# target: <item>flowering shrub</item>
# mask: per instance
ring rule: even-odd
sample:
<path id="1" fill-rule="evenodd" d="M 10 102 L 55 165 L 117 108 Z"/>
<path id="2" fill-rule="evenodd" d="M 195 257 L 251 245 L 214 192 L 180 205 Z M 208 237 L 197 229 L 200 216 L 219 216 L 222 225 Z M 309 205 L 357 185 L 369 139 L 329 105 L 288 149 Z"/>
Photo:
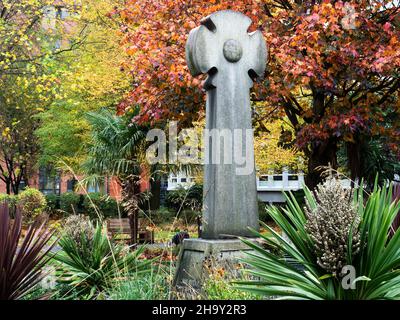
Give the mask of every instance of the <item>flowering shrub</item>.
<path id="1" fill-rule="evenodd" d="M 85 254 L 85 248 L 90 250 L 92 248 L 92 244 L 95 230 L 88 216 L 80 215 L 71 215 L 66 219 L 64 227 L 64 234 L 73 240 L 76 244 L 77 250 L 81 252 L 81 255 Z"/>
<path id="2" fill-rule="evenodd" d="M 339 180 L 335 179 L 330 179 L 324 185 L 319 185 L 315 193 L 315 197 L 316 203 L 312 203 L 307 198 L 305 211 L 307 222 L 305 228 L 314 243 L 314 249 L 317 256 L 317 264 L 330 273 L 338 274 L 346 263 L 347 256 L 351 251 L 354 257 L 359 251 L 360 241 L 359 227 L 360 219 L 356 207 L 352 200 L 352 191 L 343 189 Z M 347 250 L 350 242 L 352 250 Z"/>
<path id="3" fill-rule="evenodd" d="M 393 202 L 393 185 L 381 187 L 376 186 L 365 202 L 363 189 L 356 189 L 351 193 L 340 189 L 335 181 L 319 187 L 315 195 L 306 187 L 307 209 L 302 209 L 293 195 L 287 196 L 287 207 L 280 209 L 276 207 L 268 208 L 269 214 L 285 235 L 282 235 L 267 225 L 263 226 L 271 232 L 272 236 L 256 233 L 269 246 L 269 250 L 246 240 L 242 240 L 255 250 L 244 261 L 251 267 L 250 271 L 257 279 L 239 282 L 240 288 L 263 296 L 291 299 L 344 299 L 359 299 L 363 300 L 380 299 L 400 299 L 399 271 L 400 267 L 400 228 L 390 235 L 392 225 L 400 209 L 400 202 Z M 302 266 L 298 268 L 293 265 Z"/>

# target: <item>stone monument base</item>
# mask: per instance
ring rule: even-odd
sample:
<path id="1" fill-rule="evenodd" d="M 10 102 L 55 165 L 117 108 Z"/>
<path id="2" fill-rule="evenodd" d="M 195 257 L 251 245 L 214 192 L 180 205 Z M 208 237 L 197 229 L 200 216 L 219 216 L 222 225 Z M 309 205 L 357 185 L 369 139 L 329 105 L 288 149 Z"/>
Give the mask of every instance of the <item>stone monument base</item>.
<path id="1" fill-rule="evenodd" d="M 196 290 L 201 290 L 202 284 L 204 280 L 208 275 L 207 270 L 210 267 L 223 266 L 225 270 L 238 273 L 237 265 L 240 261 L 238 260 L 246 256 L 245 251 L 253 251 L 249 247 L 240 240 L 236 239 L 218 240 L 196 239 L 185 239 L 182 245 L 179 256 L 178 263 L 174 279 L 174 286 L 177 291 L 185 291 L 185 288 L 190 288 Z M 232 273 L 232 277 L 237 276 Z M 254 242 L 258 240 L 253 238 Z"/>

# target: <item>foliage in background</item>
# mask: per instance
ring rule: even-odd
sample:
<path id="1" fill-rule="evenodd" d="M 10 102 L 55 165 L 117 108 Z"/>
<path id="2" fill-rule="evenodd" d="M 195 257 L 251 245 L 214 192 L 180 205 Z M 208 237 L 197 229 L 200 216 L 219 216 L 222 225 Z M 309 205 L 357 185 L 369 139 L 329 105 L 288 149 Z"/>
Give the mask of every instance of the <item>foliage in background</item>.
<path id="1" fill-rule="evenodd" d="M 79 194 L 72 192 L 65 192 L 67 193 L 62 193 L 60 196 L 60 209 L 68 215 L 71 214 L 77 214 L 79 211 L 79 205 L 81 201 L 81 197 Z"/>
<path id="2" fill-rule="evenodd" d="M 77 7 L 78 14 L 68 19 L 73 19 L 74 27 L 68 34 L 64 36 L 64 42 L 73 39 L 80 44 L 73 47 L 73 49 L 64 53 L 62 58 L 58 62 L 60 89 L 60 95 L 45 112 L 40 114 L 41 126 L 36 132 L 42 149 L 40 160 L 41 165 L 51 163 L 63 168 L 67 165 L 76 172 L 81 172 L 81 163 L 85 161 L 87 156 L 87 146 L 90 142 L 90 125 L 85 116 L 87 112 L 95 112 L 103 108 L 115 108 L 117 103 L 123 96 L 129 85 L 129 77 L 119 65 L 125 54 L 119 46 L 121 36 L 117 22 L 106 16 L 114 6 L 119 5 L 120 0 L 86 0 Z"/>
<path id="3" fill-rule="evenodd" d="M 163 206 L 161 206 L 158 210 L 150 212 L 150 217 L 152 221 L 156 224 L 164 223 L 168 222 L 172 222 L 176 216 L 176 211 L 173 209 L 168 208 Z"/>
<path id="4" fill-rule="evenodd" d="M 253 22 L 249 30 L 261 29 L 269 46 L 269 59 L 266 77 L 262 83 L 256 85 L 252 93 L 253 100 L 261 103 L 254 105 L 261 118 L 282 118 L 286 116 L 295 132 L 293 142 L 308 158 L 306 184 L 313 189 L 322 179 L 318 167 L 330 165 L 337 168 L 337 148 L 341 141 L 357 146 L 358 136 L 388 136 L 388 145 L 398 156 L 399 150 L 399 72 L 400 29 L 397 6 L 392 5 L 392 0 L 384 0 L 371 6 L 369 1 L 314 1 L 311 6 L 308 1 L 273 0 L 268 2 L 255 0 L 243 1 L 212 1 L 192 0 L 189 5 L 184 1 L 178 2 L 167 0 L 129 0 L 122 6 L 114 9 L 115 16 L 122 18 L 123 46 L 129 57 L 125 62 L 125 69 L 131 71 L 133 79 L 130 95 L 119 105 L 119 111 L 123 113 L 140 104 L 144 110 L 137 119 L 145 123 L 162 123 L 167 119 L 178 119 L 183 125 L 197 121 L 205 104 L 201 88 L 204 77 L 194 78 L 189 74 L 185 57 L 185 46 L 189 32 L 200 25 L 200 21 L 208 15 L 219 10 L 230 9 L 249 15 Z M 391 120 L 389 124 L 384 118 L 389 114 Z"/>
<path id="5" fill-rule="evenodd" d="M 60 196 L 55 194 L 47 194 L 45 196 L 47 204 L 47 211 L 50 216 L 51 216 L 57 213 L 58 210 L 60 210 Z"/>
<path id="6" fill-rule="evenodd" d="M 343 167 L 348 168 L 352 166 L 354 162 L 360 163 L 356 173 L 351 176 L 351 170 L 349 173 L 350 178 L 354 181 L 358 177 L 363 177 L 363 179 L 367 184 L 370 189 L 372 189 L 376 178 L 378 176 L 379 185 L 383 185 L 387 180 L 392 181 L 395 174 L 400 173 L 400 159 L 388 148 L 386 139 L 382 137 L 374 137 L 373 139 L 366 137 L 358 137 L 357 146 L 351 146 L 349 147 L 359 149 L 357 152 L 359 159 L 352 160 L 348 156 L 349 146 L 342 146 L 339 151 L 338 156 L 339 164 Z M 387 122 L 392 121 L 388 115 L 387 118 Z"/>
<path id="7" fill-rule="evenodd" d="M 68 284 L 71 290 L 65 294 L 65 298 L 71 293 L 78 293 L 81 298 L 88 299 L 94 299 L 109 286 L 109 283 L 124 274 L 132 272 L 136 273 L 147 272 L 150 267 L 151 260 L 143 260 L 139 259 L 143 251 L 143 247 L 131 253 L 125 246 L 119 245 L 109 241 L 106 234 L 103 233 L 103 229 L 101 224 L 97 224 L 94 232 L 93 237 L 89 237 L 83 232 L 81 232 L 81 237 L 78 242 L 75 235 L 68 234 L 64 234 L 60 240 L 58 245 L 63 249 L 53 258 L 60 263 L 58 274 L 60 283 Z"/>
<path id="8" fill-rule="evenodd" d="M 18 200 L 17 204 L 20 209 L 23 216 L 26 221 L 30 223 L 36 219 L 40 215 L 45 212 L 47 206 L 47 202 L 45 197 L 39 190 L 32 188 L 27 188 L 18 195 Z"/>
<path id="9" fill-rule="evenodd" d="M 117 201 L 109 196 L 101 193 L 90 193 L 85 196 L 83 203 L 84 212 L 93 220 L 99 219 L 99 213 L 101 216 L 101 218 L 108 219 L 106 218 L 118 217 L 120 212 Z"/>
<path id="10" fill-rule="evenodd" d="M 288 124 L 281 120 L 278 120 L 270 123 L 262 123 L 256 124 L 254 143 L 256 164 L 259 174 L 268 174 L 271 172 L 281 172 L 285 168 L 297 172 L 301 170 L 306 171 L 306 160 L 304 155 L 300 152 L 291 144 L 292 140 L 293 132 Z"/>
<path id="11" fill-rule="evenodd" d="M 6 185 L 8 193 L 18 194 L 21 182 L 29 183 L 29 178 L 39 156 L 39 145 L 34 133 L 41 123 L 36 117 L 53 103 L 55 99 L 59 98 L 60 71 L 56 60 L 61 58 L 63 53 L 78 44 L 71 38 L 67 46 L 60 50 L 55 47 L 56 38 L 64 33 L 64 28 L 58 28 L 64 23 L 54 17 L 54 31 L 47 28 L 44 22 L 47 17 L 47 8 L 55 2 L 51 0 L 5 0 L 0 2 L 0 45 L 1 49 L 0 58 L 0 147 L 3 162 L 0 163 L 0 178 Z M 65 0 L 62 4 L 73 12 L 73 0 Z"/>
<path id="12" fill-rule="evenodd" d="M 240 288 L 267 297 L 276 297 L 282 299 L 347 299 L 399 299 L 400 291 L 400 230 L 396 231 L 391 238 L 390 234 L 391 226 L 400 209 L 400 202 L 394 203 L 392 197 L 393 186 L 386 186 L 382 188 L 375 186 L 373 193 L 364 202 L 364 190 L 355 190 L 353 198 L 353 205 L 356 209 L 361 221 L 359 226 L 360 250 L 356 255 L 352 250 L 352 227 L 348 229 L 345 264 L 355 267 L 355 274 L 353 278 L 345 279 L 343 274 L 337 274 L 329 273 L 318 264 L 318 255 L 315 249 L 315 242 L 306 229 L 307 217 L 304 211 L 298 204 L 293 196 L 287 197 L 288 205 L 287 209 L 280 210 L 275 207 L 269 207 L 269 213 L 275 222 L 286 236 L 288 240 L 266 225 L 264 226 L 273 234 L 272 239 L 257 233 L 274 251 L 269 251 L 248 241 L 244 240 L 255 252 L 249 254 L 245 260 L 251 267 L 250 273 L 260 279 L 240 282 Z M 309 189 L 305 189 L 306 196 L 311 212 L 318 210 L 318 202 Z M 343 199 L 343 192 L 333 196 L 339 199 Z M 347 285 L 356 287 L 353 289 L 343 287 L 343 282 Z M 300 265 L 304 271 L 294 267 L 293 263 Z"/>
<path id="13" fill-rule="evenodd" d="M 0 204 L 2 204 L 4 203 L 8 205 L 9 209 L 10 212 L 12 216 L 14 215 L 17 204 L 17 196 L 13 195 L 4 194 L 0 193 Z"/>
<path id="14" fill-rule="evenodd" d="M 138 157 L 144 156 L 144 152 L 141 148 L 146 135 L 146 129 L 136 124 L 130 125 L 131 114 L 121 118 L 111 111 L 106 109 L 102 109 L 97 112 L 88 113 L 87 118 L 92 128 L 92 132 L 91 143 L 88 155 L 88 160 L 83 166 L 85 174 L 91 175 L 126 177 L 130 175 L 138 175 L 141 170 Z M 137 108 L 136 113 L 140 112 Z"/>
<path id="15" fill-rule="evenodd" d="M 0 300 L 14 300 L 23 298 L 26 294 L 40 282 L 45 275 L 42 270 L 51 257 L 48 254 L 55 243 L 49 243 L 53 234 L 42 224 L 37 221 L 30 226 L 24 237 L 22 237 L 22 216 L 18 209 L 15 215 L 15 219 L 11 222 L 8 205 L 0 203 L 0 219 L 1 223 L 0 232 Z"/>
<path id="16" fill-rule="evenodd" d="M 201 211 L 203 202 L 203 185 L 199 184 L 195 184 L 187 188 L 180 186 L 174 190 L 168 192 L 166 199 L 166 206 L 174 209 L 178 212 L 185 209 L 189 209 L 195 211 Z"/>

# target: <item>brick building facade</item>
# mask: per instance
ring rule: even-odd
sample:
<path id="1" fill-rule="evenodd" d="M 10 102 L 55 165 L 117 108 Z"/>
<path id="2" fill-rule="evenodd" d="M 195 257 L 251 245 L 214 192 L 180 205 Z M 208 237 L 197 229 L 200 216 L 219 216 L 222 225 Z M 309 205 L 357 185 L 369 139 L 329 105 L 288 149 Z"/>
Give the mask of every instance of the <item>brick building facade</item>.
<path id="1" fill-rule="evenodd" d="M 55 194 L 59 195 L 68 192 L 76 192 L 80 194 L 95 192 L 99 192 L 110 195 L 113 199 L 120 200 L 121 198 L 121 187 L 116 178 L 107 178 L 103 186 L 93 186 L 89 187 L 85 190 L 76 186 L 77 181 L 72 175 L 64 174 L 52 174 L 42 168 L 30 177 L 28 183 L 22 182 L 21 185 L 21 192 L 26 185 L 30 187 L 35 188 L 46 194 Z M 6 186 L 4 182 L 0 180 L 0 193 L 6 193 Z M 79 175 L 78 179 L 82 179 L 83 177 Z"/>

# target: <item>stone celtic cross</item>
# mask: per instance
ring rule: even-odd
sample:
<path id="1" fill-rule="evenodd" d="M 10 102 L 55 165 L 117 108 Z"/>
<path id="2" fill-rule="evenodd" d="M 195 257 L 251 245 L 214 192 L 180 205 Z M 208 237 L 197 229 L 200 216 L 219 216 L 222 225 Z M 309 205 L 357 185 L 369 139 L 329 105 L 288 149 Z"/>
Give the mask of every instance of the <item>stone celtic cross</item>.
<path id="1" fill-rule="evenodd" d="M 219 163 L 215 161 L 216 156 L 224 154 L 224 161 L 226 155 L 225 146 L 228 142 L 217 135 L 209 135 L 206 142 L 205 157 L 204 200 L 203 229 L 202 238 L 209 239 L 229 238 L 231 236 L 253 236 L 247 227 L 258 229 L 257 191 L 256 186 L 256 175 L 254 167 L 254 151 L 250 99 L 250 89 L 253 85 L 255 78 L 262 76 L 265 70 L 267 57 L 266 45 L 261 32 L 247 33 L 251 23 L 251 19 L 240 13 L 228 10 L 214 13 L 202 21 L 200 26 L 191 31 L 186 48 L 186 56 L 189 69 L 192 75 L 209 74 L 203 88 L 207 91 L 206 120 L 206 131 L 231 132 L 235 147 L 229 145 L 231 154 L 236 153 L 237 140 L 240 140 L 239 152 L 252 167 L 251 171 L 238 174 L 242 166 L 234 161 L 230 163 L 223 161 Z M 244 133 L 235 140 L 238 129 Z"/>

